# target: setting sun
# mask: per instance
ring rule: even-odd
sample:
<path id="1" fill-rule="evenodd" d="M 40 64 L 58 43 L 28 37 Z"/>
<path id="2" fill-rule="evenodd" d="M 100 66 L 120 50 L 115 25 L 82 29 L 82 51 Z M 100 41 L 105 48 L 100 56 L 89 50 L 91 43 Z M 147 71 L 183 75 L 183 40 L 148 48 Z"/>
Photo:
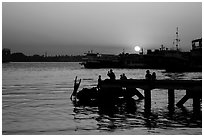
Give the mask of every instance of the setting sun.
<path id="1" fill-rule="evenodd" d="M 138 46 L 135 46 L 134 50 L 137 52 L 138 52 L 142 49 Z"/>

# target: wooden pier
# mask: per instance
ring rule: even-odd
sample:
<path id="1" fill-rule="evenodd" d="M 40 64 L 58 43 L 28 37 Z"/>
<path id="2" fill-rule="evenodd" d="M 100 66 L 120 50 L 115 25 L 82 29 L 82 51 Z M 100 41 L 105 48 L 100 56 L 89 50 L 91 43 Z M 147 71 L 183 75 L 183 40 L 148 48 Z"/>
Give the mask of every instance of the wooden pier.
<path id="1" fill-rule="evenodd" d="M 201 100 L 202 98 L 202 81 L 200 80 L 152 80 L 138 79 L 118 80 L 110 80 L 108 79 L 101 81 L 100 85 L 101 91 L 101 92 L 106 94 L 104 96 L 112 94 L 112 98 L 114 95 L 119 96 L 118 89 L 134 89 L 139 88 L 143 90 L 144 90 L 144 107 L 146 112 L 151 112 L 151 91 L 154 89 L 166 89 L 168 93 L 168 107 L 170 111 L 174 111 L 175 103 L 175 90 L 186 90 L 186 94 L 176 105 L 179 107 L 183 106 L 183 105 L 188 99 L 193 98 L 193 109 L 195 113 L 200 112 L 201 108 L 200 98 Z M 143 95 L 140 93 L 138 94 L 134 94 L 140 96 Z"/>

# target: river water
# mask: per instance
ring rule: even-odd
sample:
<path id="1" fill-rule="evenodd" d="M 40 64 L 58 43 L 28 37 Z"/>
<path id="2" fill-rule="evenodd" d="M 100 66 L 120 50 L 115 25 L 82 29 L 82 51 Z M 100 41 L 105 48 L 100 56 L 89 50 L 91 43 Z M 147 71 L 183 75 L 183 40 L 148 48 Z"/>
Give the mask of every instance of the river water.
<path id="1" fill-rule="evenodd" d="M 10 63 L 2 65 L 2 134 L 19 135 L 23 134 L 30 135 L 40 135 L 44 134 L 49 135 L 55 135 L 90 134 L 94 135 L 103 134 L 123 134 L 128 135 L 132 134 L 139 135 L 139 134 L 144 135 L 154 134 L 165 135 L 173 134 L 182 135 L 190 134 L 195 135 L 202 135 L 202 122 L 201 118 L 194 118 L 192 111 L 192 100 L 190 99 L 184 104 L 185 108 L 175 108 L 175 113 L 171 114 L 170 115 L 167 107 L 167 91 L 155 89 L 152 93 L 152 114 L 147 117 L 144 112 L 144 100 L 139 101 L 135 97 L 134 104 L 135 111 L 131 112 L 125 111 L 125 109 L 119 113 L 117 112 L 112 115 L 100 114 L 97 106 L 81 106 L 77 105 L 70 100 L 70 96 L 73 90 L 73 85 L 75 77 L 76 76 L 82 80 L 79 90 L 85 87 L 91 87 L 96 86 L 98 77 L 98 75 L 101 75 L 103 79 L 109 78 L 107 76 L 108 69 L 85 69 L 78 63 L 64 62 L 66 63 Z M 187 79 L 202 80 L 202 72 L 186 73 L 167 73 L 163 70 L 149 70 L 157 73 L 157 79 Z M 128 78 L 143 79 L 146 70 L 142 69 L 113 69 L 116 75 L 116 78 L 119 78 L 120 74 L 125 73 Z M 178 102 L 184 95 L 185 91 L 180 90 L 175 92 L 175 102 Z M 143 94 L 142 90 L 139 91 Z"/>

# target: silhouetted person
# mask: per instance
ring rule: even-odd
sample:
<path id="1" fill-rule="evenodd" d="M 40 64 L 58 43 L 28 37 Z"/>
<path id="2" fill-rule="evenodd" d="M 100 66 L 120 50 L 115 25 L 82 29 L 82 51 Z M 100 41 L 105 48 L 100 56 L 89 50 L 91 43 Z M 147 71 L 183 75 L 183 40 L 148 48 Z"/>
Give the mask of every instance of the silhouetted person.
<path id="1" fill-rule="evenodd" d="M 112 69 L 111 68 L 110 71 L 109 70 L 107 75 L 110 77 L 111 80 L 115 80 L 115 75 Z"/>
<path id="2" fill-rule="evenodd" d="M 123 80 L 127 80 L 127 78 L 124 73 L 120 75 L 120 79 Z"/>
<path id="3" fill-rule="evenodd" d="M 98 82 L 98 86 L 96 87 L 100 88 L 102 79 L 101 80 L 101 75 L 99 75 Z"/>
<path id="4" fill-rule="evenodd" d="M 127 78 L 125 74 L 123 73 L 122 75 L 124 80 L 125 79 L 126 81 Z"/>
<path id="5" fill-rule="evenodd" d="M 154 71 L 152 74 L 152 80 L 156 80 L 156 73 Z"/>
<path id="6" fill-rule="evenodd" d="M 145 79 L 150 80 L 151 80 L 151 75 L 149 70 L 146 71 Z"/>

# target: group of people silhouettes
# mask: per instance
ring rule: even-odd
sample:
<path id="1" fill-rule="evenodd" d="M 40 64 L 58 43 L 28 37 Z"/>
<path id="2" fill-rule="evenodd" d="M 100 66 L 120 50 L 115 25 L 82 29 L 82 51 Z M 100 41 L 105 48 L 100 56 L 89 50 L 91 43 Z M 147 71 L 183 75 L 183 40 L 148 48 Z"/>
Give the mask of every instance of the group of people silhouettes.
<path id="1" fill-rule="evenodd" d="M 115 80 L 116 78 L 116 77 L 112 69 L 111 68 L 109 72 L 108 70 L 108 74 L 107 74 L 111 80 Z M 126 80 L 127 78 L 125 74 L 124 73 L 120 75 L 120 80 Z"/>
<path id="2" fill-rule="evenodd" d="M 116 79 L 116 77 L 112 69 L 110 69 L 110 72 L 109 70 L 107 75 L 111 78 L 109 79 L 114 80 Z"/>
<path id="3" fill-rule="evenodd" d="M 148 69 L 146 72 L 145 79 L 148 80 L 156 80 L 156 74 L 154 71 L 151 75 L 149 70 Z M 108 77 L 109 75 L 110 80 L 116 80 L 116 78 L 115 74 L 112 69 L 110 69 L 107 74 Z M 120 80 L 127 80 L 127 78 L 125 74 L 124 73 L 120 75 Z M 99 75 L 98 82 L 98 87 L 99 89 L 101 84 L 102 78 L 101 80 L 101 75 Z"/>
<path id="4" fill-rule="evenodd" d="M 151 75 L 149 70 L 148 69 L 146 72 L 145 79 L 150 80 L 156 80 L 156 74 L 154 71 Z M 110 69 L 107 74 L 108 77 L 109 75 L 110 80 L 115 80 L 116 78 L 115 74 L 112 69 Z M 124 73 L 120 75 L 120 80 L 126 80 L 127 78 L 125 74 Z M 99 83 L 103 80 L 101 80 L 101 75 L 99 75 L 98 83 Z"/>
<path id="5" fill-rule="evenodd" d="M 156 73 L 154 71 L 151 75 L 149 70 L 148 69 L 146 72 L 145 79 L 150 80 L 156 80 Z"/>
<path id="6" fill-rule="evenodd" d="M 127 78 L 124 73 L 120 75 L 120 80 L 126 80 Z"/>

